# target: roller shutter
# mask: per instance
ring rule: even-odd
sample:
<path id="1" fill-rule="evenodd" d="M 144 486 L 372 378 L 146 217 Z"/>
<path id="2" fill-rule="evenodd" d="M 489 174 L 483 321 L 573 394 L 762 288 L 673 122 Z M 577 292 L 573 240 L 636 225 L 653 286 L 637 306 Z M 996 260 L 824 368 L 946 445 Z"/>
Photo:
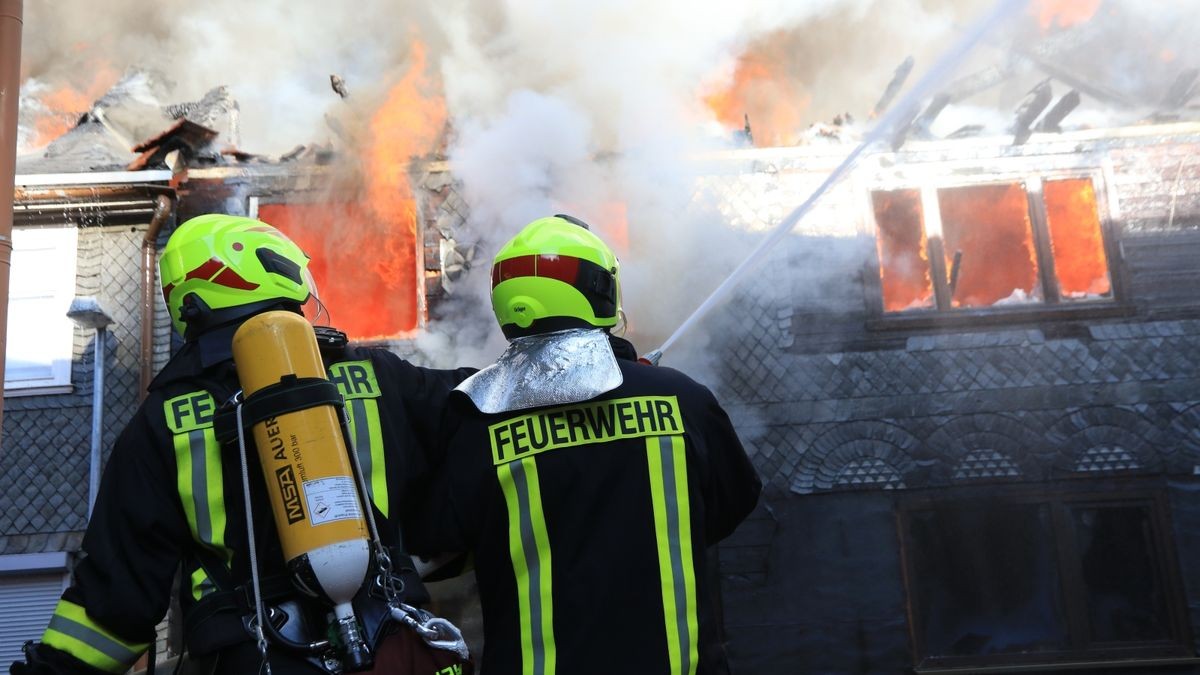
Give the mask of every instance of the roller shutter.
<path id="1" fill-rule="evenodd" d="M 64 589 L 64 573 L 25 576 L 0 576 L 0 664 L 5 668 L 13 661 L 21 658 L 21 646 L 28 639 L 38 640 L 49 621 L 56 604 Z"/>

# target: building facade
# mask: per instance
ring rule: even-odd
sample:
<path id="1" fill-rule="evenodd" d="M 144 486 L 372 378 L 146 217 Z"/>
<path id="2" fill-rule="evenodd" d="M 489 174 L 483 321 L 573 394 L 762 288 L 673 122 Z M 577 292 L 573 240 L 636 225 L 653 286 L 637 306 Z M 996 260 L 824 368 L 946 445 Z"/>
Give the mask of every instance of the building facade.
<path id="1" fill-rule="evenodd" d="M 720 551 L 730 653 L 743 672 L 893 673 L 914 672 L 997 672 L 1141 666 L 1140 672 L 1193 672 L 1200 593 L 1197 482 L 1200 460 L 1200 212 L 1199 127 L 1178 125 L 1040 137 L 1023 146 L 983 140 L 913 144 L 900 153 L 873 156 L 807 221 L 714 324 L 727 366 L 718 384 L 768 486 L 759 510 Z M 711 175 L 718 190 L 755 192 L 797 205 L 816 181 L 811 152 L 756 158 L 759 170 Z M 835 260 L 852 262 L 834 275 L 805 273 Z"/>

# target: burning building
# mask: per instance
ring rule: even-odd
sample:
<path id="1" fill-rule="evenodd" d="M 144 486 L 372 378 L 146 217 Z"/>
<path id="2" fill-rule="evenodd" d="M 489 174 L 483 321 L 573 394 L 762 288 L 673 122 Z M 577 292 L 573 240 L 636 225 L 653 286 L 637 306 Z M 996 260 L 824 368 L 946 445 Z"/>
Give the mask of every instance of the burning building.
<path id="1" fill-rule="evenodd" d="M 1142 672 L 1190 672 L 1195 665 L 1200 553 L 1194 542 L 1200 519 L 1194 475 L 1200 465 L 1200 390 L 1194 377 L 1200 356 L 1200 306 L 1193 288 L 1200 275 L 1200 125 L 1190 122 L 1032 136 L 1017 146 L 1011 136 L 910 142 L 899 151 L 873 153 L 802 222 L 707 327 L 717 370 L 708 377 L 729 408 L 768 487 L 759 509 L 720 550 L 727 639 L 733 663 L 746 671 L 857 673 L 993 672 L 1138 666 Z M 696 201 L 717 204 L 734 228 L 759 232 L 808 196 L 845 155 L 845 146 L 747 149 L 703 157 Z"/>
<path id="2" fill-rule="evenodd" d="M 238 106 L 226 88 L 215 89 L 199 101 L 160 105 L 155 97 L 162 93 L 152 73 L 132 70 L 81 113 L 45 147 L 20 158 L 14 204 L 14 254 L 7 367 L 0 544 L 0 663 L 18 658 L 21 642 L 38 636 L 67 580 L 73 555 L 79 548 L 89 509 L 89 456 L 79 453 L 97 433 L 106 455 L 125 421 L 132 415 L 152 377 L 180 344 L 172 332 L 157 282 L 157 254 L 177 224 L 202 213 L 221 212 L 254 216 L 274 224 L 314 254 L 313 276 L 326 312 L 355 340 L 382 343 L 406 338 L 425 325 L 429 304 L 443 295 L 462 266 L 464 255 L 434 227 L 426 228 L 409 188 L 409 147 L 394 141 L 383 147 L 392 154 L 349 158 L 362 169 L 336 165 L 336 152 L 327 145 L 302 146 L 275 159 L 238 151 Z M 110 315 L 103 369 L 96 367 L 93 329 L 72 325 L 66 310 L 79 297 L 95 298 Z M 391 127 L 385 107 L 374 124 L 385 135 Z M 102 426 L 91 428 L 93 404 L 102 406 Z M 103 394 L 93 402 L 92 385 L 101 376 Z M 46 131 L 37 116 L 27 128 Z M 371 312 L 348 311 L 369 302 Z"/>
<path id="3" fill-rule="evenodd" d="M 977 672 L 983 668 L 1188 664 L 1194 661 L 1195 556 L 1197 435 L 1197 306 L 1191 280 L 1198 274 L 1196 196 L 1188 186 L 1200 126 L 1179 124 L 1034 137 L 1022 147 L 995 140 L 912 143 L 899 153 L 875 155 L 777 255 L 734 309 L 737 319 L 758 328 L 726 343 L 730 365 L 721 384 L 771 486 L 761 512 L 723 551 L 727 627 L 738 662 L 762 668 L 802 663 L 806 672 Z M 796 198 L 818 180 L 812 152 L 762 157 L 763 185 Z M 799 286 L 787 271 L 835 261 L 848 273 L 814 288 Z M 711 178 L 734 192 L 754 185 L 744 173 Z"/>
<path id="4" fill-rule="evenodd" d="M 728 405 L 767 487 L 760 509 L 719 551 L 728 648 L 737 671 L 860 673 L 1137 669 L 1143 672 L 1194 672 L 1200 601 L 1200 507 L 1195 498 L 1200 452 L 1200 300 L 1200 170 L 1195 69 L 1164 47 L 1148 77 L 1131 84 L 1080 75 L 1128 14 L 1091 22 L 1099 2 L 1049 3 L 1036 22 L 1073 27 L 958 80 L 918 109 L 770 253 L 722 312 L 706 320 L 705 379 Z M 103 433 L 106 447 L 136 403 L 141 374 L 158 368 L 172 347 L 157 292 L 145 297 L 144 253 L 160 247 L 173 224 L 204 211 L 258 214 L 331 262 L 317 282 L 334 318 L 361 339 L 405 337 L 429 325 L 430 304 L 487 276 L 469 270 L 487 225 L 515 220 L 508 174 L 529 178 L 537 195 L 572 186 L 555 173 L 575 164 L 605 169 L 642 160 L 592 155 L 565 134 L 542 146 L 520 136 L 536 161 L 525 164 L 500 142 L 503 170 L 478 178 L 478 156 L 462 151 L 479 129 L 463 128 L 450 159 L 409 164 L 410 148 L 382 158 L 358 174 L 379 182 L 347 180 L 328 147 L 312 146 L 268 160 L 238 151 L 238 108 L 219 90 L 192 105 L 154 107 L 148 125 L 116 94 L 94 107 L 36 162 L 24 162 L 17 196 L 18 236 L 37 235 L 23 251 L 70 251 L 25 264 L 76 261 L 52 277 L 68 282 L 60 289 L 29 288 L 30 303 L 64 308 L 72 296 L 93 295 L 114 311 Z M 665 328 L 647 319 L 670 286 L 691 297 L 730 238 L 754 241 L 823 183 L 873 116 L 889 110 L 914 64 L 904 59 L 872 108 L 822 101 L 808 90 L 772 80 L 772 66 L 791 57 L 792 34 L 778 34 L 747 51 L 728 93 L 703 97 L 745 148 L 688 157 L 691 207 L 720 221 L 723 237 L 676 270 L 641 202 L 607 198 L 580 206 L 624 257 L 628 296 L 635 343 L 648 350 Z M 59 594 L 86 519 L 85 475 L 92 333 L 64 322 L 29 338 L 29 349 L 50 350 L 54 330 L 67 337 L 23 371 L 41 377 L 36 388 L 7 387 L 0 566 L 0 636 L 7 635 L 5 607 L 45 607 Z M 332 275 L 347 268 L 373 272 L 388 298 L 405 298 L 376 324 L 352 326 L 364 313 L 341 310 L 350 300 L 383 306 Z M 807 115 L 750 108 L 785 101 L 800 107 L 838 106 L 833 123 L 795 128 Z M 982 92 L 995 93 L 1009 114 L 998 125 L 983 111 L 954 108 Z M 672 187 L 651 169 L 639 174 L 641 191 L 657 195 Z M 434 106 L 414 126 L 440 129 L 447 112 Z M 509 105 L 548 108 L 547 97 L 526 92 Z M 1099 123 L 1096 106 L 1138 112 Z"/>

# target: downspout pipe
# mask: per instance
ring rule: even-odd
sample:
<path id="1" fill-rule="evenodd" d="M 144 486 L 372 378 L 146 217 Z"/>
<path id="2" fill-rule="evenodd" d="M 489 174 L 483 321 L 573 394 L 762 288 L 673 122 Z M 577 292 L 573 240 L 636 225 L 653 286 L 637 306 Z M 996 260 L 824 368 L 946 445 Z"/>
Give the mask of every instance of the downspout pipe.
<path id="1" fill-rule="evenodd" d="M 6 357 L 9 286 L 12 250 L 13 207 L 19 102 L 21 42 L 23 23 L 23 0 L 0 0 L 0 193 L 6 197 L 6 203 L 0 207 L 0 382 L 3 382 Z M 3 400 L 0 396 L 0 428 L 3 420 Z"/>
<path id="2" fill-rule="evenodd" d="M 103 398 L 107 333 L 107 327 L 102 325 L 96 328 L 94 338 L 94 370 L 91 441 L 89 460 L 88 522 L 90 522 L 99 487 L 101 456 L 103 410 L 104 402 Z"/>
<path id="3" fill-rule="evenodd" d="M 172 214 L 175 206 L 173 197 L 161 193 L 155 200 L 155 210 L 142 243 L 141 313 L 140 372 L 139 400 L 144 400 L 153 375 L 153 344 L 154 300 L 156 290 L 155 275 L 156 244 L 159 233 Z"/>

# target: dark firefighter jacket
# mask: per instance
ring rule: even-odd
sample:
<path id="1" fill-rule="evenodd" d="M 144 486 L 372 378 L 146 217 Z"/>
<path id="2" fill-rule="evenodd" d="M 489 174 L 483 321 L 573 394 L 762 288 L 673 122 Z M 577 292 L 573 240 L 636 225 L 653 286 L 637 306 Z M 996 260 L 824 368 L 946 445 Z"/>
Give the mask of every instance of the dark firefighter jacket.
<path id="1" fill-rule="evenodd" d="M 236 442 L 213 445 L 213 410 L 239 388 L 229 352 L 229 334 L 218 334 L 187 343 L 152 382 L 148 396 L 120 435 L 107 463 L 72 584 L 64 593 L 36 654 L 56 672 L 125 672 L 155 636 L 155 627 L 168 610 L 176 569 L 182 564 L 178 593 L 184 616 L 184 638 L 191 654 L 221 649 L 218 672 L 230 672 L 228 661 L 254 648 L 250 641 L 221 645 L 247 635 L 230 634 L 230 617 L 244 615 L 228 587 L 251 584 L 240 456 Z M 330 378 L 341 390 L 382 538 L 388 546 L 399 546 L 399 515 L 425 471 L 423 447 L 432 439 L 449 391 L 471 371 L 435 371 L 414 366 L 385 350 L 346 348 L 325 359 Z M 249 473 L 260 576 L 283 580 L 284 564 L 251 436 L 247 434 Z M 425 593 L 412 573 L 405 578 L 410 603 L 423 601 Z M 308 672 L 299 661 L 282 669 L 272 654 L 274 672 Z M 292 592 L 286 584 L 275 584 L 275 592 Z"/>
<path id="2" fill-rule="evenodd" d="M 725 412 L 706 388 L 676 370 L 618 359 L 625 380 L 620 387 L 594 399 L 572 405 L 483 415 L 463 393 L 452 394 L 430 495 L 407 531 L 413 551 L 473 552 L 484 617 L 485 648 L 481 671 L 490 675 L 612 675 L 707 675 L 726 671 L 713 580 L 705 549 L 730 534 L 755 506 L 761 485 Z"/>

